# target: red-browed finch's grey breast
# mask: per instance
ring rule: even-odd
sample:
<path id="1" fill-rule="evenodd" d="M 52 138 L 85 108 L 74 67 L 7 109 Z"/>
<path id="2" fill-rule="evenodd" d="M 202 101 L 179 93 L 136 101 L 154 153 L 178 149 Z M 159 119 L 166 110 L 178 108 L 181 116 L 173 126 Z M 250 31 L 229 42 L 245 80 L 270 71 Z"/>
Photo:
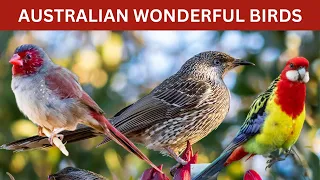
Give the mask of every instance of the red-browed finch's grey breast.
<path id="1" fill-rule="evenodd" d="M 56 137 L 63 138 L 59 133 L 64 130 L 75 130 L 78 124 L 84 124 L 93 128 L 109 137 L 130 152 L 134 153 L 139 157 L 144 160 L 157 169 L 151 162 L 136 146 L 114 127 L 110 123 L 104 116 L 104 112 L 90 97 L 81 87 L 76 76 L 68 70 L 53 63 L 43 49 L 35 45 L 28 44 L 17 47 L 9 62 L 13 64 L 12 71 L 12 89 L 15 95 L 17 104 L 20 110 L 33 122 L 39 127 L 39 133 L 41 136 L 44 128 L 51 132 L 50 141 L 52 145 L 52 139 Z"/>

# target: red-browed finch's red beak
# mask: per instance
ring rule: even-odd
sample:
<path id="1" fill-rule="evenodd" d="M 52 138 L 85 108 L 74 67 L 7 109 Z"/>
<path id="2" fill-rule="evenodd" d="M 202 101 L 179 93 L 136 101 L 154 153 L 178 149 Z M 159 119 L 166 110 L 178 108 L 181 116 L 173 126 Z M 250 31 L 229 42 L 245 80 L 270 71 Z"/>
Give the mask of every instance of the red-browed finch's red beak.
<path id="1" fill-rule="evenodd" d="M 10 60 L 9 63 L 10 63 L 17 66 L 23 66 L 23 60 L 21 58 L 18 54 L 14 54 Z"/>

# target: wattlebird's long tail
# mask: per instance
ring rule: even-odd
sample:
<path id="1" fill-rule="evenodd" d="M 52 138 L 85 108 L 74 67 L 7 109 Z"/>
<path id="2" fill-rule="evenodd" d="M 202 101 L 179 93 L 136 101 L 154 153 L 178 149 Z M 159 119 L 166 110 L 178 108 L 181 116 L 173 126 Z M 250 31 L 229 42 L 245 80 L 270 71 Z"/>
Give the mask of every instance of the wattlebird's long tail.
<path id="1" fill-rule="evenodd" d="M 0 149 L 12 150 L 17 152 L 22 151 L 38 149 L 52 147 L 48 139 L 48 137 L 38 136 L 33 136 L 31 137 L 19 140 L 9 143 L 0 146 Z M 64 136 L 63 141 L 63 143 L 70 143 L 79 141 L 103 135 L 92 128 L 82 125 L 81 125 L 74 131 L 64 131 L 58 134 L 62 134 Z"/>

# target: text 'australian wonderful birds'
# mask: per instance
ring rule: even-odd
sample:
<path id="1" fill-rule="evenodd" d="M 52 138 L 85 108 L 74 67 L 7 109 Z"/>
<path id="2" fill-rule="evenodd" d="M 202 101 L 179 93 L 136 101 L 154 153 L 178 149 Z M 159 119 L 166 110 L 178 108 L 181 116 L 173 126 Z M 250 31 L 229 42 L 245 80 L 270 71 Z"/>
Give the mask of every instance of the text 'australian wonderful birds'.
<path id="1" fill-rule="evenodd" d="M 84 23 L 113 23 L 142 22 L 157 23 L 161 22 L 164 23 L 168 22 L 183 23 L 189 22 L 196 23 L 224 22 L 228 23 L 235 22 L 239 23 L 246 22 L 262 22 L 266 23 L 271 22 L 301 22 L 302 20 L 301 9 L 255 9 L 253 8 L 248 10 L 232 9 L 76 9 L 22 9 L 19 16 L 18 22 L 38 23 L 42 22 L 51 23 L 49 22 Z"/>

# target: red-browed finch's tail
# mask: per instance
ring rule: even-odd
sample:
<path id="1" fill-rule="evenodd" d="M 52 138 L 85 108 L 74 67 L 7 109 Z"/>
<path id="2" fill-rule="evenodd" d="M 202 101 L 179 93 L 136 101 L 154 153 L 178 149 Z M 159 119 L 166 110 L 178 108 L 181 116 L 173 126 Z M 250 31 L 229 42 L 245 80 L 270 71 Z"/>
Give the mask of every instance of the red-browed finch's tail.
<path id="1" fill-rule="evenodd" d="M 146 162 L 151 166 L 158 171 L 162 173 L 162 171 L 155 165 L 150 161 L 148 157 L 139 150 L 128 138 L 119 131 L 102 115 L 98 116 L 100 117 L 94 117 L 100 122 L 104 122 L 106 127 L 106 131 L 105 135 L 107 135 L 111 139 L 117 143 L 125 149 L 130 152 L 134 154 Z"/>

